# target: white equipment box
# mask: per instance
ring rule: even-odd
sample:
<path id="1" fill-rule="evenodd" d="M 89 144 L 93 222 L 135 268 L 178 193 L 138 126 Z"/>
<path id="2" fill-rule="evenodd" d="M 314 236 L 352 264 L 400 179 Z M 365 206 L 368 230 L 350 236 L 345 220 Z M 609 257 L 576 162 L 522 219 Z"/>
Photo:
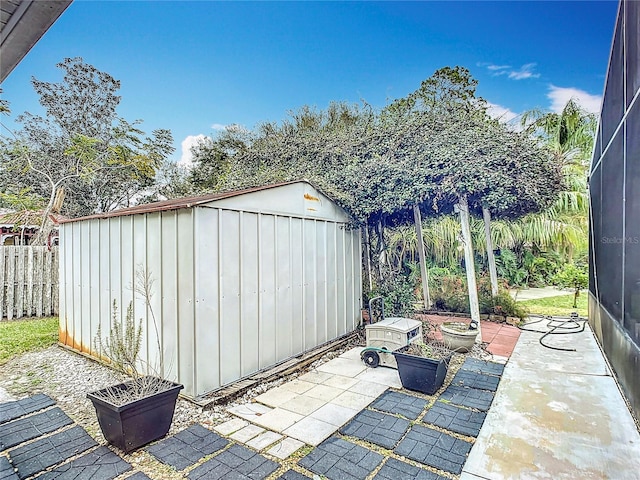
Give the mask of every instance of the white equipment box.
<path id="1" fill-rule="evenodd" d="M 422 323 L 417 320 L 407 318 L 395 317 L 390 317 L 373 324 L 365 325 L 365 330 L 367 347 L 374 347 L 387 350 L 392 352 L 413 343 L 419 342 L 423 340 L 422 333 Z M 396 360 L 392 353 L 384 353 L 378 351 L 380 365 L 397 368 Z"/>

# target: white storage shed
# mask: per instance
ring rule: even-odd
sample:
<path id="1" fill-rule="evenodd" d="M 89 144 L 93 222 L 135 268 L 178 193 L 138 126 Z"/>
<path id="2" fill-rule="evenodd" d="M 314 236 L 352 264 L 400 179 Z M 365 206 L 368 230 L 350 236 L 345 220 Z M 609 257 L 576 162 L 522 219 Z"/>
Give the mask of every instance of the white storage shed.
<path id="1" fill-rule="evenodd" d="M 132 301 L 136 320 L 143 319 L 142 362 L 157 369 L 160 364 L 159 343 L 166 377 L 184 384 L 184 395 L 197 397 L 353 331 L 360 321 L 361 287 L 361 253 L 360 230 L 350 228 L 350 217 L 342 208 L 307 181 L 297 181 L 226 193 L 158 202 L 63 222 L 60 229 L 60 342 L 69 347 L 96 357 L 95 339 L 99 324 L 104 338 L 109 333 L 114 299 L 121 317 Z M 157 331 L 143 296 L 135 292 L 136 274 L 146 272 L 153 279 L 151 308 L 157 320 Z"/>

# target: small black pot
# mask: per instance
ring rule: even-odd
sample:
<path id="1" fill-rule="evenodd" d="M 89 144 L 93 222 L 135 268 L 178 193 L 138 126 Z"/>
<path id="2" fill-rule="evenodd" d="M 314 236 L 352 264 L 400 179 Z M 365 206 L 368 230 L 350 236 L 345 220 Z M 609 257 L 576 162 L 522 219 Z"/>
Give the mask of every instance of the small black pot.
<path id="1" fill-rule="evenodd" d="M 401 382 L 404 388 L 415 391 L 431 395 L 437 391 L 442 385 L 446 376 L 450 357 L 445 359 L 437 360 L 432 359 L 409 354 L 403 352 L 407 347 L 401 349 L 393 352 L 396 361 Z"/>
<path id="2" fill-rule="evenodd" d="M 141 398 L 123 405 L 117 406 L 105 400 L 101 394 L 109 390 L 105 388 L 96 392 L 88 393 L 86 397 L 91 400 L 96 410 L 98 421 L 104 436 L 109 443 L 128 453 L 166 435 L 171 425 L 178 395 L 183 385 L 171 382 L 171 386 L 167 389 L 155 394 Z M 132 382 L 126 382 L 109 388 L 127 390 Z"/>

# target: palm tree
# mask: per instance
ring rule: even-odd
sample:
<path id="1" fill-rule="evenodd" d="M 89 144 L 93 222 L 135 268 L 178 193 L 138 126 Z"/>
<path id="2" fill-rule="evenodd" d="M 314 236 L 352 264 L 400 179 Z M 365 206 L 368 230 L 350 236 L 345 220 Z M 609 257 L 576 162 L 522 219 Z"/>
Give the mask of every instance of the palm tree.
<path id="1" fill-rule="evenodd" d="M 596 116 L 583 109 L 574 99 L 570 99 L 560 113 L 550 112 L 535 109 L 524 113 L 521 118 L 521 124 L 524 129 L 538 135 L 564 166 L 575 165 L 585 166 L 592 153 L 593 141 L 597 126 Z"/>

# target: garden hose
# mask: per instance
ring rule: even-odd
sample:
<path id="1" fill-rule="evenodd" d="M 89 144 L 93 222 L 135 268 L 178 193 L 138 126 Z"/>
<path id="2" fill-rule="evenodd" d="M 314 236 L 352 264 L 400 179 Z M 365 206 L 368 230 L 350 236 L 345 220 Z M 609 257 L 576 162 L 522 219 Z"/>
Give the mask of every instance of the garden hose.
<path id="1" fill-rule="evenodd" d="M 526 324 L 527 326 L 547 320 L 547 325 L 548 330 L 538 330 L 520 327 L 519 330 L 540 333 L 544 334 L 539 339 L 539 343 L 543 346 L 550 349 L 562 351 L 575 352 L 577 349 L 558 347 L 546 344 L 543 340 L 548 336 L 553 335 L 574 334 L 584 332 L 587 320 L 578 316 L 577 312 L 572 312 L 571 317 L 557 317 L 537 315 L 530 315 L 530 317 L 540 317 L 539 319 Z"/>

